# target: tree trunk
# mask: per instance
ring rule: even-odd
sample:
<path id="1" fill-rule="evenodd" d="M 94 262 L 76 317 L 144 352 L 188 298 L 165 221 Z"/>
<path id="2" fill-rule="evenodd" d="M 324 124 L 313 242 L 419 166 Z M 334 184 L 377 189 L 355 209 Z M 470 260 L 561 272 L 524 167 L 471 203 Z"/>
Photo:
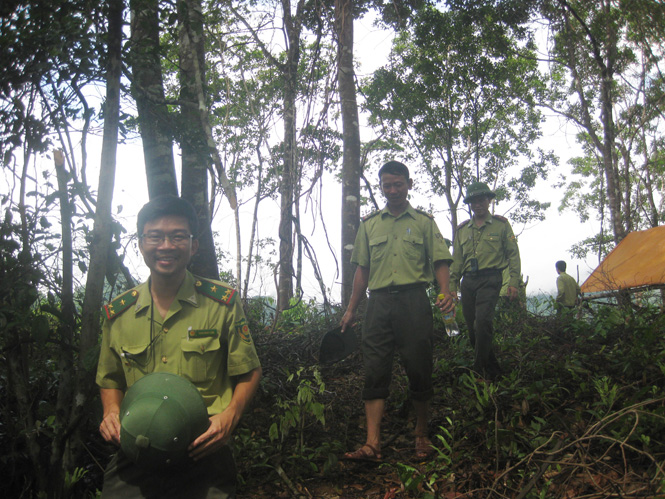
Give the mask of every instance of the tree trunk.
<path id="1" fill-rule="evenodd" d="M 294 274 L 293 263 L 294 246 L 293 241 L 293 210 L 295 185 L 297 181 L 295 176 L 297 162 L 296 127 L 296 108 L 298 68 L 300 57 L 300 51 L 301 15 L 304 2 L 300 0 L 298 4 L 296 16 L 292 16 L 290 1 L 283 0 L 284 25 L 286 30 L 288 39 L 287 60 L 283 68 L 284 96 L 284 107 L 283 116 L 284 126 L 283 165 L 282 176 L 279 190 L 281 198 L 280 205 L 279 244 L 279 269 L 277 310 L 281 311 L 288 307 L 290 300 L 293 296 L 293 278 Z"/>
<path id="2" fill-rule="evenodd" d="M 181 102 L 180 143 L 182 151 L 182 197 L 192 202 L 197 212 L 199 228 L 199 250 L 192 260 L 191 267 L 192 272 L 203 277 L 219 279 L 219 273 L 212 234 L 209 210 L 208 185 L 207 177 L 210 160 L 210 153 L 204 121 L 201 116 L 203 109 L 199 109 L 200 103 L 207 109 L 204 94 L 205 70 L 203 24 L 203 19 L 200 0 L 185 0 L 179 3 L 180 37 L 180 98 Z"/>
<path id="3" fill-rule="evenodd" d="M 132 68 L 132 93 L 137 105 L 139 126 L 143 144 L 143 148 L 149 195 L 151 199 L 158 195 L 167 194 L 177 195 L 178 191 L 172 145 L 172 132 L 169 125 L 168 111 L 166 106 L 161 65 L 161 59 L 159 43 L 159 19 L 158 0 L 129 0 L 132 12 L 130 61 Z"/>
<path id="4" fill-rule="evenodd" d="M 611 68 L 613 62 L 608 55 L 607 67 L 602 68 L 601 95 L 601 120 L 603 128 L 602 162 L 605 174 L 607 186 L 608 203 L 615 244 L 617 244 L 625 237 L 626 233 L 622 218 L 622 192 L 617 163 L 617 158 L 614 141 L 615 135 L 612 104 L 612 75 Z M 623 187 L 627 189 L 628 185 Z"/>
<path id="5" fill-rule="evenodd" d="M 354 268 L 350 260 L 360 221 L 360 180 L 361 172 L 360 157 L 361 153 L 358 110 L 356 95 L 355 76 L 353 61 L 354 42 L 353 19 L 353 0 L 335 0 L 336 25 L 338 38 L 338 83 L 340 98 L 343 133 L 342 192 L 342 226 L 341 235 L 342 257 L 342 290 L 341 297 L 343 309 L 347 306 L 351 295 L 353 282 Z"/>
<path id="6" fill-rule="evenodd" d="M 56 335 L 61 347 L 58 355 L 57 364 L 60 375 L 58 387 L 55 412 L 58 429 L 55 433 L 52 441 L 48 471 L 46 472 L 51 496 L 56 497 L 60 496 L 64 481 L 63 459 L 68 434 L 67 430 L 72 410 L 73 394 L 75 389 L 74 376 L 75 371 L 73 350 L 74 346 L 74 318 L 75 310 L 73 298 L 73 274 L 72 207 L 69 195 L 68 180 L 71 176 L 64 168 L 64 155 L 60 154 L 54 154 L 60 208 L 62 243 L 62 279 L 60 291 L 61 308 L 58 322 Z"/>
<path id="7" fill-rule="evenodd" d="M 263 193 L 262 195 L 264 181 L 263 174 L 263 161 L 260 147 L 257 143 L 256 149 L 258 161 L 257 168 L 257 183 L 256 196 L 254 204 L 252 222 L 249 238 L 248 250 L 244 285 L 242 287 L 242 297 L 245 302 L 248 296 L 248 289 L 250 281 L 251 273 L 254 257 L 254 249 L 258 223 L 258 215 L 259 205 L 263 198 Z M 259 252 L 260 248 L 257 244 L 257 253 Z"/>

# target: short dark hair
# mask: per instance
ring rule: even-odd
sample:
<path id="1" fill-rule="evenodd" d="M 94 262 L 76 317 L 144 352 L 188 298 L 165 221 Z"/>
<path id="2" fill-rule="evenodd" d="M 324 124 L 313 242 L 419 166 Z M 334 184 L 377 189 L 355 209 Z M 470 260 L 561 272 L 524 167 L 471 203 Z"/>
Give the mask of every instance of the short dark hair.
<path id="1" fill-rule="evenodd" d="M 557 261 L 555 265 L 556 269 L 562 272 L 565 272 L 567 267 L 566 262 L 564 261 Z"/>
<path id="2" fill-rule="evenodd" d="M 396 161 L 389 161 L 382 166 L 379 171 L 378 175 L 380 180 L 382 175 L 385 174 L 399 175 L 404 176 L 408 181 L 409 177 L 409 171 L 406 165 L 400 162 Z"/>
<path id="3" fill-rule="evenodd" d="M 197 238 L 198 236 L 198 221 L 196 212 L 192 204 L 185 199 L 172 195 L 161 195 L 152 199 L 142 207 L 138 214 L 137 221 L 137 225 L 138 235 L 141 236 L 146 223 L 165 216 L 181 216 L 187 219 L 191 233 Z"/>

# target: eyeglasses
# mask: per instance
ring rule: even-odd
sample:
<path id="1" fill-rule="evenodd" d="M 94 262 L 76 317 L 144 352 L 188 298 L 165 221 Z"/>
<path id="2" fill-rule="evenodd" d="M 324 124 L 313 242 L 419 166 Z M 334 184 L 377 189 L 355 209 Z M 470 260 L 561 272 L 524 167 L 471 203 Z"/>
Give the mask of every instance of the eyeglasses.
<path id="1" fill-rule="evenodd" d="M 184 246 L 192 240 L 193 236 L 192 234 L 175 233 L 176 234 L 151 233 L 141 235 L 141 238 L 145 246 L 157 246 L 162 245 L 166 239 L 174 246 Z"/>

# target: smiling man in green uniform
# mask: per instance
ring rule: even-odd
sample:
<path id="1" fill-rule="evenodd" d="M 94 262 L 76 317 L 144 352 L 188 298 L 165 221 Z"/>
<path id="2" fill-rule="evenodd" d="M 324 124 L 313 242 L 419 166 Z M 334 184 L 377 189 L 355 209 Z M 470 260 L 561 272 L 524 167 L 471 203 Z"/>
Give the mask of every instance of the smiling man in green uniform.
<path id="1" fill-rule="evenodd" d="M 394 352 L 398 350 L 409 380 L 409 389 L 416 413 L 415 440 L 416 457 L 423 458 L 433 451 L 428 437 L 429 401 L 432 397 L 433 339 L 433 323 L 431 306 L 426 289 L 435 276 L 444 299 L 437 299 L 437 306 L 446 313 L 454 308 L 454 302 L 449 293 L 449 265 L 452 259 L 444 240 L 431 215 L 411 207 L 408 201 L 408 193 L 413 184 L 406 166 L 398 161 L 389 161 L 379 171 L 381 190 L 387 200 L 387 207 L 364 218 L 359 229 L 350 261 L 357 264 L 349 305 L 341 321 L 342 330 L 353 324 L 357 307 L 369 288 L 370 292 L 362 335 L 362 350 L 365 369 L 365 382 L 362 394 L 365 405 L 367 438 L 365 444 L 355 451 L 346 453 L 344 458 L 359 460 L 376 460 L 381 458 L 380 425 L 389 391 Z"/>
<path id="2" fill-rule="evenodd" d="M 257 389 L 261 375 L 261 368 L 241 305 L 234 289 L 219 281 L 198 278 L 186 270 L 190 260 L 198 248 L 196 214 L 190 202 L 174 196 L 161 196 L 152 200 L 141 209 L 138 216 L 139 248 L 151 274 L 148 281 L 116 298 L 104 307 L 106 318 L 103 328 L 101 350 L 96 380 L 101 392 L 103 411 L 100 433 L 106 441 L 120 445 L 120 405 L 127 389 L 144 376 L 154 372 L 174 373 L 192 382 L 203 397 L 210 420 L 209 429 L 189 444 L 189 462 L 178 467 L 147 471 L 128 459 L 120 449 L 106 469 L 102 498 L 126 497 L 222 498 L 235 496 L 235 464 L 227 444 L 244 411 Z"/>
<path id="3" fill-rule="evenodd" d="M 475 350 L 474 368 L 484 379 L 495 380 L 502 372 L 493 350 L 493 320 L 503 281 L 502 274 L 506 267 L 509 271 L 509 280 L 507 290 L 507 299 L 514 300 L 518 298 L 518 289 L 521 278 L 521 267 L 519 251 L 515 236 L 507 219 L 491 214 L 489 210 L 490 201 L 496 196 L 485 183 L 475 182 L 468 187 L 464 202 L 470 205 L 473 217 L 457 226 L 453 247 L 453 263 L 451 267 L 450 290 L 456 297 L 458 288 L 461 292 L 463 313 L 469 332 L 469 338 Z"/>

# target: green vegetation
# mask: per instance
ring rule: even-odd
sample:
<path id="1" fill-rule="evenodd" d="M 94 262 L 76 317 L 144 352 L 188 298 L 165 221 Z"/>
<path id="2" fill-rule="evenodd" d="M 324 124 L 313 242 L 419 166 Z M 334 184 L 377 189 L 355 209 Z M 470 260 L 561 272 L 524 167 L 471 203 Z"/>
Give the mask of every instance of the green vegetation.
<path id="1" fill-rule="evenodd" d="M 310 496 L 315 497 L 487 497 L 606 497 L 610 494 L 654 496 L 665 493 L 665 316 L 654 306 L 627 313 L 609 304 L 585 309 L 582 317 L 560 320 L 551 314 L 536 315 L 516 307 L 503 309 L 496 319 L 498 352 L 506 374 L 495 384 L 479 383 L 471 370 L 472 354 L 461 319 L 462 335 L 449 339 L 438 321 L 435 342 L 435 396 L 432 403 L 431 439 L 438 450 L 430 460 L 421 463 L 414 459 L 410 403 L 406 397 L 405 376 L 396 364 L 384 427 L 383 464 L 353 463 L 337 460 L 342 453 L 357 446 L 364 439 L 364 419 L 360 394 L 363 376 L 360 352 L 330 367 L 316 365 L 321 336 L 331 325 L 316 303 L 300 303 L 273 329 L 271 314 L 259 310 L 269 302 L 262 298 L 252 305 L 252 329 L 265 370 L 261 390 L 233 439 L 240 473 L 240 497 Z M 43 359 L 31 372 L 32 397 L 36 415 L 30 439 L 17 425 L 18 402 L 6 388 L 9 381 L 4 362 L 1 369 L 2 403 L 0 431 L 3 469 L 11 471 L 0 489 L 3 497 L 31 496 L 37 482 L 26 442 L 35 442 L 45 450 L 54 436 L 57 366 L 47 360 L 57 346 L 47 340 L 28 343 L 33 355 Z M 102 486 L 102 471 L 114 449 L 102 442 L 97 430 L 100 414 L 93 414 L 80 429 L 85 451 L 65 476 L 64 497 L 93 497 Z M 41 311 L 33 306 L 31 323 L 48 314 L 45 299 Z M 13 346 L 4 343 L 3 356 Z"/>
<path id="2" fill-rule="evenodd" d="M 472 351 L 464 335 L 449 339 L 441 326 L 436 338 L 435 395 L 432 405 L 431 437 L 438 453 L 428 462 L 415 461 L 413 449 L 413 422 L 401 368 L 396 367 L 383 430 L 383 465 L 337 461 L 336 456 L 364 441 L 364 422 L 360 392 L 362 385 L 362 362 L 359 352 L 333 366 L 314 367 L 318 341 L 323 329 L 313 323 L 304 324 L 297 335 L 276 331 L 256 338 L 267 371 L 263 389 L 236 440 L 242 480 L 241 497 L 274 497 L 284 495 L 322 497 L 548 497 L 606 497 L 610 494 L 652 496 L 665 493 L 665 316 L 655 307 L 624 314 L 611 304 L 585 309 L 583 317 L 561 321 L 551 314 L 537 316 L 517 308 L 498 315 L 496 339 L 505 373 L 500 381 L 490 385 L 478 381 L 471 370 Z M 261 440 L 261 445 L 254 445 L 248 435 Z M 286 419 L 287 433 L 278 430 Z"/>

